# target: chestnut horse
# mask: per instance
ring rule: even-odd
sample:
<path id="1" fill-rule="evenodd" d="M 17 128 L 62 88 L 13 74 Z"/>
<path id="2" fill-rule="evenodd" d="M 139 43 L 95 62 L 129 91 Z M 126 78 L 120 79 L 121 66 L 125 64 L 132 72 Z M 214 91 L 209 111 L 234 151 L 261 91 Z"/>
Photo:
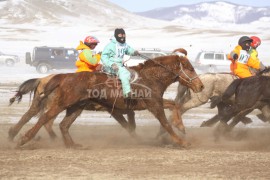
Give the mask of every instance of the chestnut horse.
<path id="1" fill-rule="evenodd" d="M 139 77 L 132 85 L 132 89 L 137 95 L 135 98 L 128 102 L 124 99 L 117 83 L 109 83 L 113 78 L 103 73 L 92 73 L 86 72 L 55 75 L 47 84 L 45 88 L 44 95 L 45 100 L 42 106 L 47 106 L 47 111 L 42 114 L 35 125 L 22 137 L 18 143 L 18 147 L 26 143 L 34 137 L 41 127 L 51 119 L 55 118 L 59 113 L 68 108 L 86 104 L 89 101 L 94 102 L 112 110 L 126 111 L 127 109 L 132 110 L 149 110 L 159 121 L 163 127 L 171 136 L 174 142 L 181 146 L 185 146 L 189 144 L 174 132 L 165 115 L 163 107 L 163 95 L 168 86 L 177 81 L 189 87 L 195 92 L 199 92 L 203 90 L 203 85 L 186 56 L 170 55 L 149 60 L 137 66 L 131 67 L 132 70 L 136 71 Z M 74 142 L 69 134 L 68 130 L 75 119 L 71 121 L 64 118 L 60 124 L 61 132 L 66 146 L 71 147 L 75 146 Z M 187 53 L 182 49 L 178 49 L 178 51 Z M 117 116 L 116 120 L 121 121 Z M 48 99 L 50 102 L 48 107 Z M 53 98 L 47 98 L 50 96 Z"/>
<path id="2" fill-rule="evenodd" d="M 28 110 L 14 126 L 10 127 L 8 132 L 9 140 L 13 140 L 14 138 L 25 124 L 30 121 L 31 118 L 37 115 L 40 115 L 44 109 L 41 109 L 41 103 L 43 99 L 42 97 L 44 92 L 44 88 L 49 81 L 54 75 L 50 75 L 42 78 L 36 78 L 27 80 L 20 85 L 15 96 L 10 99 L 10 105 L 12 105 L 15 101 L 20 102 L 24 94 L 31 93 L 35 93 L 30 107 Z M 66 114 L 65 118 L 69 118 L 70 120 L 75 119 L 81 114 L 82 110 L 97 111 L 109 111 L 108 109 L 96 103 L 88 101 L 86 105 L 80 105 L 80 108 L 71 116 L 70 113 L 72 108 L 67 108 Z M 169 109 L 173 111 L 172 116 L 172 124 L 181 131 L 184 132 L 184 127 L 182 121 L 177 117 L 180 117 L 178 109 L 180 109 L 176 106 L 174 101 L 166 99 L 163 99 L 163 103 L 164 109 Z M 136 128 L 136 125 L 134 119 L 134 111 L 130 110 L 125 110 L 124 112 L 122 111 L 123 114 L 127 114 L 128 122 L 128 127 L 125 125 L 124 127 L 132 130 Z M 44 125 L 44 126 L 48 133 L 51 139 L 55 139 L 56 135 L 52 128 L 55 118 L 54 118 Z"/>

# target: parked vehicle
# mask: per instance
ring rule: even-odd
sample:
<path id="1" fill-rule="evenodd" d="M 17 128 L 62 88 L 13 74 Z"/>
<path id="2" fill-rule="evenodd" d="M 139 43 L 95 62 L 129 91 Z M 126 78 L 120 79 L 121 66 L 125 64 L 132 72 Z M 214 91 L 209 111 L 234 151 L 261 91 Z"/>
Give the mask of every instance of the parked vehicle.
<path id="1" fill-rule="evenodd" d="M 156 48 L 149 49 L 143 48 L 139 50 L 138 50 L 140 54 L 144 56 L 145 57 L 137 56 L 129 56 L 124 59 L 125 63 L 123 63 L 127 66 L 134 66 L 140 64 L 138 63 L 143 63 L 146 59 L 147 58 L 153 58 L 161 56 L 165 56 L 170 54 L 172 53 L 168 51 L 164 51 L 160 49 Z"/>
<path id="2" fill-rule="evenodd" d="M 0 62 L 1 64 L 5 64 L 5 65 L 10 67 L 15 65 L 15 63 L 18 63 L 20 61 L 18 56 L 16 55 L 11 55 L 0 52 Z"/>
<path id="3" fill-rule="evenodd" d="M 220 72 L 230 72 L 230 65 L 231 61 L 227 59 L 226 53 L 222 52 L 208 51 L 202 51 L 198 53 L 196 59 L 195 57 L 194 67 L 205 72 L 213 72 L 211 73 Z"/>
<path id="4" fill-rule="evenodd" d="M 41 47 L 35 47 L 33 50 L 32 57 L 30 52 L 26 52 L 26 64 L 36 67 L 37 72 L 42 73 L 48 73 L 50 70 L 55 69 L 74 69 L 76 68 L 75 63 L 77 59 L 78 55 L 78 51 L 76 49 L 72 48 L 56 47 L 51 47 L 43 46 Z"/>

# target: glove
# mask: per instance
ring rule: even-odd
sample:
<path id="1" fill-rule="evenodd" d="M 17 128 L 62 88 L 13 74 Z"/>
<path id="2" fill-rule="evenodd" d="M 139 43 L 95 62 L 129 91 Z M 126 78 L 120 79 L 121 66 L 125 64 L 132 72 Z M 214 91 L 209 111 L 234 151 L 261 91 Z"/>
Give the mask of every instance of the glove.
<path id="1" fill-rule="evenodd" d="M 102 71 L 103 67 L 102 64 L 98 64 L 95 69 L 97 71 Z"/>
<path id="2" fill-rule="evenodd" d="M 238 55 L 236 54 L 233 55 L 233 60 L 237 60 L 238 59 Z"/>
<path id="3" fill-rule="evenodd" d="M 117 64 L 113 63 L 115 64 L 112 64 L 111 68 L 116 72 L 120 69 L 118 68 Z"/>
<path id="4" fill-rule="evenodd" d="M 133 54 L 133 55 L 138 56 L 141 54 L 136 50 L 135 50 Z"/>

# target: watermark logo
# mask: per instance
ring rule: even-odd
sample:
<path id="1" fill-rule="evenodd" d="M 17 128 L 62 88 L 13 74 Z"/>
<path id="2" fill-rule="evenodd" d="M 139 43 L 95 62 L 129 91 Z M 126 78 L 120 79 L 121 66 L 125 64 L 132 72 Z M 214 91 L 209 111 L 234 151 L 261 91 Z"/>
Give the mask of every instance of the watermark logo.
<path id="1" fill-rule="evenodd" d="M 91 88 L 87 89 L 88 97 L 91 98 L 105 99 L 112 98 L 122 98 L 124 97 L 122 89 L 122 87 L 120 79 L 108 75 L 107 77 L 108 77 L 106 81 L 101 83 L 97 84 Z M 131 80 L 131 85 L 132 99 L 140 99 L 151 98 L 152 96 L 152 89 L 147 86 L 136 82 L 140 80 L 140 77 L 137 76 L 137 80 Z"/>

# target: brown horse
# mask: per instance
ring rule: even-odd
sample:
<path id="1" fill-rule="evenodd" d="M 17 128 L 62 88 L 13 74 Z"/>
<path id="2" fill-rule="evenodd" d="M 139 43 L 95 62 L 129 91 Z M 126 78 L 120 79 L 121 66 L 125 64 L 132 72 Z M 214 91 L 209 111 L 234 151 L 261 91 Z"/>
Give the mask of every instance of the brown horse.
<path id="1" fill-rule="evenodd" d="M 177 136 L 168 122 L 163 109 L 163 100 L 162 96 L 169 85 L 177 81 L 191 88 L 196 92 L 200 92 L 203 88 L 203 84 L 198 77 L 194 69 L 189 61 L 185 56 L 172 55 L 170 56 L 159 57 L 139 65 L 130 68 L 137 72 L 140 78 L 132 84 L 133 91 L 137 93 L 136 99 L 131 99 L 131 104 L 127 104 L 120 91 L 118 83 L 109 83 L 112 79 L 111 77 L 103 73 L 92 73 L 86 72 L 66 74 L 59 74 L 54 76 L 45 87 L 44 96 L 52 102 L 49 103 L 45 101 L 44 105 L 50 104 L 47 111 L 43 113 L 36 124 L 22 137 L 18 143 L 19 147 L 33 138 L 41 127 L 51 119 L 55 118 L 59 113 L 68 108 L 73 107 L 78 107 L 78 105 L 87 103 L 89 101 L 95 102 L 109 109 L 124 111 L 128 109 L 133 110 L 141 110 L 148 109 L 159 121 L 171 136 L 175 143 L 185 147 L 188 143 Z M 71 137 L 68 132 L 69 127 L 74 122 L 67 119 L 64 119 L 60 124 L 61 132 L 66 146 L 71 147 L 75 145 Z M 180 49 L 181 52 L 187 52 L 184 50 Z M 116 120 L 121 121 L 117 116 Z M 52 98 L 47 98 L 51 96 Z"/>
<path id="2" fill-rule="evenodd" d="M 50 75 L 43 78 L 36 78 L 27 80 L 20 85 L 15 96 L 10 99 L 10 106 L 16 101 L 20 102 L 24 94 L 30 93 L 34 93 L 34 97 L 31 104 L 30 108 L 28 110 L 14 126 L 10 127 L 8 134 L 11 142 L 25 124 L 30 121 L 33 116 L 39 115 L 45 110 L 41 108 L 41 106 L 44 94 L 44 88 L 48 82 L 54 75 Z M 73 121 L 81 114 L 82 110 L 97 111 L 108 111 L 110 110 L 94 102 L 89 101 L 84 105 L 79 105 L 79 109 L 75 112 L 73 112 L 74 107 L 68 108 L 67 109 L 65 118 L 69 118 L 69 121 Z M 178 109 L 179 109 L 177 105 L 176 106 L 173 100 L 163 99 L 163 103 L 164 109 L 169 109 L 173 111 L 172 116 L 172 124 L 181 131 L 184 132 L 184 126 L 181 119 L 179 119 L 180 115 Z M 128 121 L 128 125 L 123 126 L 129 131 L 135 130 L 136 126 L 135 121 L 134 110 L 126 110 L 119 113 L 127 114 Z M 56 135 L 52 128 L 55 118 L 48 121 L 44 126 L 48 133 L 51 139 L 55 139 Z M 71 116 L 71 111 L 73 113 Z M 115 113 L 112 114 L 115 115 Z"/>

